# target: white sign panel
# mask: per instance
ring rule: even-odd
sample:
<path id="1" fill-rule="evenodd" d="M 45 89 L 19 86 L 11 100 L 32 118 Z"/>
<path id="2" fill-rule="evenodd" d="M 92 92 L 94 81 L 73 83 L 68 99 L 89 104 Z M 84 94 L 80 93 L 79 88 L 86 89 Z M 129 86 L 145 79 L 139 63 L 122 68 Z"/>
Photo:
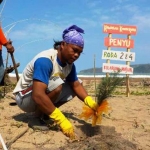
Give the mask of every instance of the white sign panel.
<path id="1" fill-rule="evenodd" d="M 122 74 L 133 74 L 133 68 L 127 65 L 115 64 L 103 63 L 102 72 L 110 73 L 114 73 L 120 71 L 119 73 Z"/>
<path id="2" fill-rule="evenodd" d="M 127 52 L 117 51 L 107 50 L 103 50 L 102 55 L 102 59 L 118 60 L 123 61 L 130 61 L 134 62 L 135 60 L 135 53 L 133 52 Z"/>

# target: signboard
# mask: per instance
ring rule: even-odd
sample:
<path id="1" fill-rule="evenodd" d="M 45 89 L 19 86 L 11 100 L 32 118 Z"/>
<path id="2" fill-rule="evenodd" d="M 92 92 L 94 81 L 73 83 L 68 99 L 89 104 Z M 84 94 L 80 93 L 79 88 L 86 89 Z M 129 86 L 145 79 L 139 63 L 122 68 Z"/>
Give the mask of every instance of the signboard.
<path id="1" fill-rule="evenodd" d="M 137 30 L 136 26 L 121 25 L 113 24 L 104 24 L 103 27 L 103 31 L 104 33 L 119 34 L 135 35 L 136 35 L 137 31 Z"/>
<path id="2" fill-rule="evenodd" d="M 130 39 L 126 39 L 114 38 L 108 38 L 108 37 L 104 39 L 104 42 L 105 46 L 110 47 L 116 47 L 129 48 L 133 48 L 134 46 L 134 40 Z"/>
<path id="3" fill-rule="evenodd" d="M 102 53 L 102 59 L 118 60 L 123 61 L 130 61 L 134 62 L 135 60 L 135 53 L 131 52 L 116 51 L 110 50 L 112 51 L 108 50 L 103 50 Z"/>
<path id="4" fill-rule="evenodd" d="M 120 71 L 119 74 L 133 74 L 133 68 L 127 65 L 115 64 L 103 63 L 102 72 L 110 73 L 114 73 Z"/>

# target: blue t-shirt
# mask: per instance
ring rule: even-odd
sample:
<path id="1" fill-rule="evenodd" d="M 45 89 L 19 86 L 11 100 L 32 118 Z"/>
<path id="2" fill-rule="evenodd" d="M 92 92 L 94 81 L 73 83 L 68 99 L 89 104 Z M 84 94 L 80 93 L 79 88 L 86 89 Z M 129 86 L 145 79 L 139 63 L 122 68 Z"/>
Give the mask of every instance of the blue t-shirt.
<path id="1" fill-rule="evenodd" d="M 53 65 L 50 59 L 44 57 L 40 57 L 42 58 L 38 58 L 35 62 L 34 65 L 34 69 L 33 78 L 34 80 L 38 80 L 48 85 L 49 79 L 52 73 L 53 69 Z M 73 63 L 72 68 L 72 69 L 68 76 L 66 77 L 66 81 L 69 82 L 73 82 L 77 80 L 78 80 L 75 66 Z M 64 67 L 64 63 L 63 65 L 58 58 L 57 56 L 57 61 L 60 66 L 63 67 Z"/>

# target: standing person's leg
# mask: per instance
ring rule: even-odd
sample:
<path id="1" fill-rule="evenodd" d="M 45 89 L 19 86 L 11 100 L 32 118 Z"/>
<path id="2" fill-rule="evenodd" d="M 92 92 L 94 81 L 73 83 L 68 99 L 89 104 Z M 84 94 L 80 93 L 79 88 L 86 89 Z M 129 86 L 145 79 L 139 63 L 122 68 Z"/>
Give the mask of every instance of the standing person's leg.
<path id="1" fill-rule="evenodd" d="M 0 49 L 0 82 L 1 82 L 4 76 L 4 70 L 5 72 L 3 62 L 2 51 Z"/>

